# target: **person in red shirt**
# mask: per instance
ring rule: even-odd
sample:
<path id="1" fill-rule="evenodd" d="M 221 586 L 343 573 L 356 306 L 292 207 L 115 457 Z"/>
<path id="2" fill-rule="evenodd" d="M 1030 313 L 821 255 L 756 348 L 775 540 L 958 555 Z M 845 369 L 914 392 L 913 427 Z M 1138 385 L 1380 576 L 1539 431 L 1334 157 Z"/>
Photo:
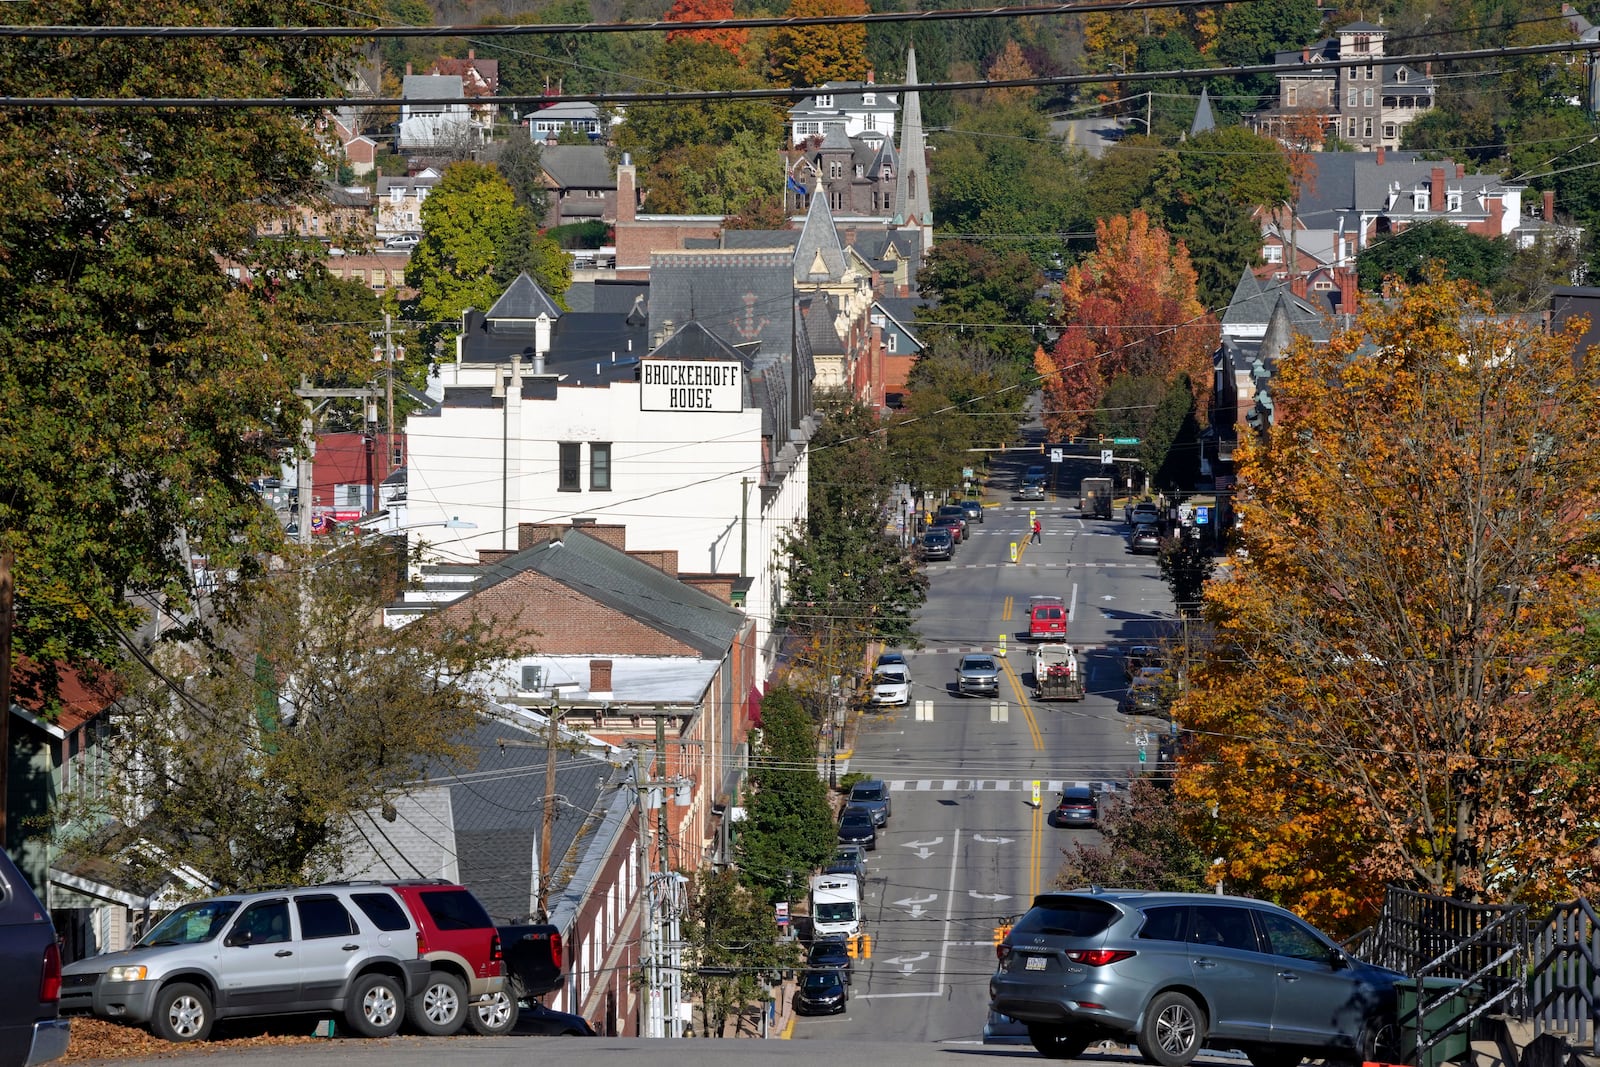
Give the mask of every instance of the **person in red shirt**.
<path id="1" fill-rule="evenodd" d="M 1032 523 L 1031 534 L 1031 543 L 1042 543 L 1042 523 L 1035 517 Z"/>

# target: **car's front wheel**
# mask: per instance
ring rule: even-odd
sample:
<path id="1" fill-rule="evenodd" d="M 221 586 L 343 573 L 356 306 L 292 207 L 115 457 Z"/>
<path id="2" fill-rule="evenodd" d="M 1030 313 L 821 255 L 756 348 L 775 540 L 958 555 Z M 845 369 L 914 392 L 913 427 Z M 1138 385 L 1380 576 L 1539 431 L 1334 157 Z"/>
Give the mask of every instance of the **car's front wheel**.
<path id="1" fill-rule="evenodd" d="M 402 996 L 399 982 L 389 975 L 373 973 L 356 978 L 347 1001 L 345 1013 L 348 1025 L 360 1036 L 372 1038 L 392 1036 L 398 1031 L 403 1020 Z"/>
<path id="2" fill-rule="evenodd" d="M 151 1020 L 152 1031 L 161 1038 L 173 1042 L 201 1041 L 208 1037 L 214 1022 L 211 999 L 201 987 L 185 983 L 176 983 L 161 990 L 156 999 Z"/>
<path id="3" fill-rule="evenodd" d="M 1065 1026 L 1042 1024 L 1028 1024 L 1028 1033 L 1030 1041 L 1039 1053 L 1047 1058 L 1071 1059 L 1081 1055 L 1090 1043 L 1091 1036 L 1078 1029 Z"/>
<path id="4" fill-rule="evenodd" d="M 1162 1067 L 1184 1067 L 1194 1059 L 1204 1044 L 1206 1024 L 1205 1019 L 1199 1008 L 1189 996 L 1175 991 L 1168 991 L 1157 995 L 1149 1005 L 1137 1036 L 1137 1046 L 1147 1060 Z"/>

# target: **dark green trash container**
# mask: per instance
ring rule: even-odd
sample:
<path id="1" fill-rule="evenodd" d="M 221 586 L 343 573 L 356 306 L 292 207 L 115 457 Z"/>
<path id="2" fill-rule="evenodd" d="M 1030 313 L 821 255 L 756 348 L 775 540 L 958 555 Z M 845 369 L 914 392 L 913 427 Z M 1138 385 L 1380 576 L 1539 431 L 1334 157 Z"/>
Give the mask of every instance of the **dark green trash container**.
<path id="1" fill-rule="evenodd" d="M 1407 1061 L 1420 1067 L 1439 1067 L 1446 1063 L 1463 1063 L 1467 1060 L 1470 1044 L 1470 1025 L 1450 1034 L 1427 1049 L 1419 1060 L 1417 1019 L 1419 1004 L 1417 981 L 1413 979 L 1396 984 L 1398 1024 L 1400 1028 L 1399 1043 Z M 1471 1011 L 1470 988 L 1455 979 L 1430 977 L 1422 979 L 1423 998 L 1431 1005 L 1423 1020 L 1423 1041 L 1429 1040 Z M 1451 995 L 1439 999 L 1446 990 L 1453 991 Z"/>

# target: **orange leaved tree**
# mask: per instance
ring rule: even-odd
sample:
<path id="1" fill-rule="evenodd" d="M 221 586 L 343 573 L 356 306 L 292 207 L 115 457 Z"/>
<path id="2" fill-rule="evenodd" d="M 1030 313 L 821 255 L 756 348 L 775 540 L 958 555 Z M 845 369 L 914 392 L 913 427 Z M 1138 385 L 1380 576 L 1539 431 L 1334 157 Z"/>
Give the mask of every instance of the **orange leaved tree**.
<path id="1" fill-rule="evenodd" d="M 1156 414 L 1172 407 L 1161 403 L 1165 393 L 1179 387 L 1194 398 L 1182 404 L 1184 415 L 1192 409 L 1202 422 L 1209 404 L 1212 357 L 1219 340 L 1219 326 L 1196 298 L 1196 276 L 1182 242 L 1174 242 L 1141 211 L 1098 221 L 1096 225 L 1097 249 L 1069 271 L 1062 284 L 1064 314 L 1061 337 L 1047 357 L 1035 359 L 1045 393 L 1044 420 L 1055 440 L 1074 436 L 1092 427 L 1147 440 L 1146 466 L 1157 469 L 1177 428 L 1156 425 Z M 1101 420 L 1093 416 L 1104 407 L 1108 391 L 1124 399 L 1139 396 L 1146 402 L 1121 402 Z"/>
<path id="2" fill-rule="evenodd" d="M 1600 809 L 1593 650 L 1600 645 L 1594 514 L 1600 507 L 1600 364 L 1572 359 L 1575 332 L 1550 337 L 1535 323 L 1498 317 L 1480 289 L 1435 278 L 1365 306 L 1358 325 L 1322 348 L 1303 341 L 1280 361 L 1272 389 L 1277 420 L 1238 449 L 1242 551 L 1207 589 L 1207 614 L 1216 636 L 1176 711 L 1196 733 L 1177 786 L 1212 817 L 1206 827 L 1228 887 L 1284 900 L 1335 926 L 1368 917 L 1388 882 L 1480 899 L 1546 901 L 1596 890 Z"/>
<path id="3" fill-rule="evenodd" d="M 735 16 L 732 0 L 676 0 L 663 17 L 668 22 L 695 22 L 731 19 Z M 684 38 L 715 45 L 738 57 L 742 57 L 749 38 L 749 30 L 736 28 L 669 30 L 665 38 L 669 42 Z"/>

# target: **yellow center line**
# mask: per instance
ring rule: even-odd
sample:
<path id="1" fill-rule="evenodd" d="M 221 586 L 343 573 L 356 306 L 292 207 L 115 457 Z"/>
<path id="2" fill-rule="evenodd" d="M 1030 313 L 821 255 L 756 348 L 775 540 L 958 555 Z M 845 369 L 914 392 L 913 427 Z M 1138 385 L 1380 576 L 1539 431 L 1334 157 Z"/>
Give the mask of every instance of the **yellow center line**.
<path id="1" fill-rule="evenodd" d="M 1030 733 L 1033 748 L 1037 751 L 1043 751 L 1042 735 L 1026 694 L 1026 688 L 1008 659 L 1000 659 L 999 663 L 1012 685 L 1017 705 L 1021 708 Z"/>
<path id="2" fill-rule="evenodd" d="M 1008 622 L 1012 619 L 1012 615 L 1014 608 L 1014 597 L 1009 595 L 1004 598 L 1002 613 L 1002 622 Z"/>
<path id="3" fill-rule="evenodd" d="M 1030 858 L 1029 901 L 1030 906 L 1033 899 L 1040 891 L 1041 872 L 1044 848 L 1043 819 L 1043 799 L 1041 795 L 1041 803 L 1034 808 L 1032 819 L 1032 837 Z"/>

